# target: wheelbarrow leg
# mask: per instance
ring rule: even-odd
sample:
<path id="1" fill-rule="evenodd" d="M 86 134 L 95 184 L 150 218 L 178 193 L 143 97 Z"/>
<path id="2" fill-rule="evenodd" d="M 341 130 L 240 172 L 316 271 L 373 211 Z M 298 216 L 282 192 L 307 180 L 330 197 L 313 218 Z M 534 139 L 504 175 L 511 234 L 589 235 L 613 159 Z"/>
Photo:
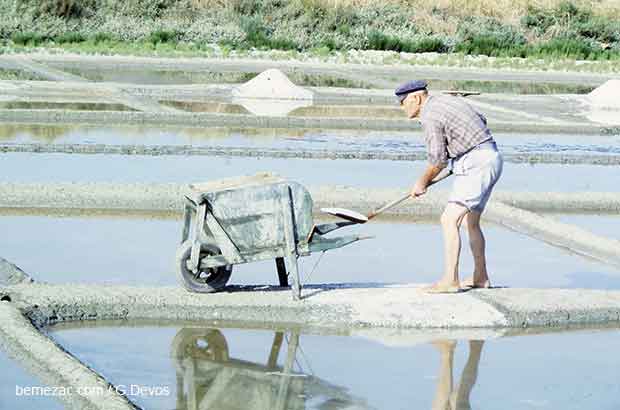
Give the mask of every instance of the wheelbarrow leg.
<path id="1" fill-rule="evenodd" d="M 279 283 L 281 287 L 287 287 L 288 285 L 288 279 L 286 267 L 284 259 L 285 258 L 279 257 L 275 259 L 276 263 L 276 266 L 278 275 Z"/>
<path id="2" fill-rule="evenodd" d="M 295 226 L 293 210 L 292 194 L 290 187 L 286 186 L 281 197 L 282 212 L 285 244 L 284 249 L 284 259 L 286 263 L 287 270 L 291 277 L 293 282 L 292 286 L 293 296 L 293 300 L 299 300 L 301 295 L 301 287 L 297 261 L 298 256 L 296 247 Z"/>

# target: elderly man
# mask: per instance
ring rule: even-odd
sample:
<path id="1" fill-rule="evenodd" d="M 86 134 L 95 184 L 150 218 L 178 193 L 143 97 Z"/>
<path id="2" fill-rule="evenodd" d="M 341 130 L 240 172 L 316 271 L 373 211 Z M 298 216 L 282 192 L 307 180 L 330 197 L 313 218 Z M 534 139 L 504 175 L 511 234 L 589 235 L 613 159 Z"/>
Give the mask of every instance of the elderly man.
<path id="1" fill-rule="evenodd" d="M 485 239 L 480 227 L 480 217 L 488 201 L 492 191 L 502 172 L 503 164 L 502 156 L 498 151 L 484 116 L 474 109 L 461 98 L 447 95 L 433 96 L 428 94 L 426 81 L 411 81 L 399 87 L 395 93 L 406 115 L 411 119 L 418 118 L 422 125 L 429 163 L 424 172 L 418 179 L 412 189 L 411 195 L 415 197 L 425 194 L 430 182 L 450 171 L 455 175 L 453 189 L 441 218 L 441 222 L 444 240 L 444 273 L 442 278 L 426 290 L 435 293 L 446 293 L 457 292 L 461 289 L 458 268 L 461 247 L 460 230 L 461 223 L 465 220 L 468 231 L 470 245 L 475 264 L 473 277 L 463 282 L 463 287 L 484 288 L 491 287 L 486 265 L 485 248 Z"/>

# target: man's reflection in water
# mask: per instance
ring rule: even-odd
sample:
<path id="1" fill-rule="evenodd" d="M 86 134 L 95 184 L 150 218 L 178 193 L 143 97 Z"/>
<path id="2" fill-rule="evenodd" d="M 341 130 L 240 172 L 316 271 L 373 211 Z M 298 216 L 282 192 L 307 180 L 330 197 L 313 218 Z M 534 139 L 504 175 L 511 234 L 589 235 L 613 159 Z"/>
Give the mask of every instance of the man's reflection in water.
<path id="1" fill-rule="evenodd" d="M 254 409 L 261 410 L 305 409 L 307 399 L 322 403 L 319 408 L 332 410 L 352 408 L 361 409 L 368 408 L 364 400 L 355 399 L 342 387 L 332 385 L 314 376 L 294 371 L 292 366 L 299 361 L 297 357 L 300 336 L 298 331 L 282 332 L 275 332 L 271 347 L 266 352 L 266 360 L 264 364 L 231 357 L 227 341 L 221 330 L 209 328 L 184 328 L 179 331 L 172 341 L 171 352 L 176 367 L 177 383 L 177 410 L 205 410 L 209 409 L 226 410 Z M 278 359 L 285 340 L 287 347 L 283 365 L 278 365 Z"/>
<path id="2" fill-rule="evenodd" d="M 436 394 L 433 404 L 433 410 L 466 410 L 471 409 L 470 400 L 470 395 L 477 378 L 479 362 L 484 342 L 480 340 L 473 340 L 469 341 L 469 354 L 467 362 L 462 372 L 460 382 L 455 390 L 453 386 L 453 359 L 456 342 L 449 340 L 442 340 L 432 343 L 440 353 L 440 370 Z"/>

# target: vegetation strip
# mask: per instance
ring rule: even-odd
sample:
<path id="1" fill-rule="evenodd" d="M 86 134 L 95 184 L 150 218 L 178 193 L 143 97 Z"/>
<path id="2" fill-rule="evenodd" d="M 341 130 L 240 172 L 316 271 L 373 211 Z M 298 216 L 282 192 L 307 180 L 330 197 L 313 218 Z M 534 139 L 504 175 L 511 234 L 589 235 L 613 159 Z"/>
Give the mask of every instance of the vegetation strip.
<path id="1" fill-rule="evenodd" d="M 318 54 L 326 54 L 340 50 L 382 50 L 417 53 L 421 52 L 479 54 L 496 57 L 542 57 L 599 60 L 616 60 L 620 56 L 618 15 L 620 8 L 615 0 L 602 0 L 597 2 L 557 1 L 534 5 L 529 1 L 482 3 L 478 1 L 416 2 L 414 7 L 407 1 L 368 0 L 335 2 L 324 0 L 249 0 L 229 2 L 188 0 L 174 1 L 67 0 L 60 2 L 49 0 L 26 0 L 17 2 L 4 2 L 0 7 L 0 38 L 12 48 L 44 46 L 87 51 L 130 49 L 145 52 L 184 52 L 205 53 L 214 42 L 226 50 L 271 49 L 285 50 L 292 53 L 311 50 Z"/>

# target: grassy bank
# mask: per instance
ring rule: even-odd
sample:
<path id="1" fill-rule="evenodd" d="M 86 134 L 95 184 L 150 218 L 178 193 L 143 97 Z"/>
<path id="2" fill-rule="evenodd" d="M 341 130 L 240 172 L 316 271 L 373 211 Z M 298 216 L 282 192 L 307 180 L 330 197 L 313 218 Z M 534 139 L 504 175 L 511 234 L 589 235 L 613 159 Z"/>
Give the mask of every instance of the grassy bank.
<path id="1" fill-rule="evenodd" d="M 405 0 L 399 1 L 337 0 L 66 0 L 0 0 L 0 40 L 7 47 L 62 47 L 73 51 L 114 49 L 127 50 L 199 52 L 210 49 L 216 43 L 223 50 L 273 49 L 300 52 L 312 51 L 316 54 L 353 50 L 387 50 L 413 53 L 430 52 L 499 57 L 524 57 L 587 60 L 617 60 L 620 56 L 620 4 L 614 0 L 601 0 L 595 3 L 588 2 L 517 0 L 497 0 L 491 7 L 480 0 Z"/>

